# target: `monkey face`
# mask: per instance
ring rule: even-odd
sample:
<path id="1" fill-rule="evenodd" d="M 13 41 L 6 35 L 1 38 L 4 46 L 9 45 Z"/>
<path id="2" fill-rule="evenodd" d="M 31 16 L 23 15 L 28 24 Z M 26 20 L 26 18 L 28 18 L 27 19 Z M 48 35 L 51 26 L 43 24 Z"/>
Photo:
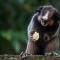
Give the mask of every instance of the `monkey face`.
<path id="1" fill-rule="evenodd" d="M 54 20 L 50 18 L 50 20 L 47 16 L 47 15 L 44 16 L 40 17 L 42 16 L 38 16 L 38 19 L 41 19 L 39 20 L 42 26 L 52 26 L 54 22 Z"/>
<path id="2" fill-rule="evenodd" d="M 43 26 L 52 26 L 54 22 L 53 18 L 52 18 L 55 12 L 55 10 L 50 7 L 47 7 L 43 8 L 41 12 L 38 16 L 38 20 L 41 24 Z"/>
<path id="3" fill-rule="evenodd" d="M 42 14 L 38 16 L 38 19 L 42 26 L 47 26 L 48 24 L 48 18 L 49 10 L 46 14 L 42 15 Z"/>

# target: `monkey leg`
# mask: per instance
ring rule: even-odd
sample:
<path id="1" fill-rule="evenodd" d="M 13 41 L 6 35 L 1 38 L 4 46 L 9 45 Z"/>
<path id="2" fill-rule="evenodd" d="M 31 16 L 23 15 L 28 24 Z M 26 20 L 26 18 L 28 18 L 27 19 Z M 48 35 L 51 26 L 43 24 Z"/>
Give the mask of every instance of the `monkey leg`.
<path id="1" fill-rule="evenodd" d="M 57 52 L 59 48 L 59 40 L 60 39 L 56 38 L 53 40 L 48 44 L 47 45 L 45 51 L 45 55 L 59 55 L 55 52 Z"/>

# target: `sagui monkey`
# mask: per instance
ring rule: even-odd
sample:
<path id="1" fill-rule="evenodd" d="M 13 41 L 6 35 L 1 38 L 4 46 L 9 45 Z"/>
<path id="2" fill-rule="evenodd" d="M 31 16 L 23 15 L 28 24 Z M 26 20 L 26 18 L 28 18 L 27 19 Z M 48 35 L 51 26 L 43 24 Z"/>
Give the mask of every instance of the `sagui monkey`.
<path id="1" fill-rule="evenodd" d="M 59 30 L 59 23 L 60 17 L 59 13 L 53 6 L 49 5 L 47 6 L 42 6 L 38 9 L 37 10 L 34 14 L 28 26 L 28 41 L 26 51 L 25 53 L 35 55 L 45 55 L 46 53 L 55 52 L 58 50 L 59 46 L 59 40 L 58 36 Z"/>

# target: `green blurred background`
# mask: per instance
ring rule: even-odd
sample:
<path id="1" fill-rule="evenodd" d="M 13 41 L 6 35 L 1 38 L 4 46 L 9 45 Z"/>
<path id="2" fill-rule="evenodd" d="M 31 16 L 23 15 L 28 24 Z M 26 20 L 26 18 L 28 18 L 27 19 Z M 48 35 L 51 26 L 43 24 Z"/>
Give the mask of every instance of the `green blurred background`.
<path id="1" fill-rule="evenodd" d="M 30 21 L 35 9 L 40 6 L 43 5 L 51 4 L 52 5 L 59 10 L 60 10 L 60 0 L 0 0 L 0 54 L 20 54 L 22 50 L 23 52 L 25 50 L 28 38 L 27 37 L 27 27 L 29 23 L 29 21 Z"/>

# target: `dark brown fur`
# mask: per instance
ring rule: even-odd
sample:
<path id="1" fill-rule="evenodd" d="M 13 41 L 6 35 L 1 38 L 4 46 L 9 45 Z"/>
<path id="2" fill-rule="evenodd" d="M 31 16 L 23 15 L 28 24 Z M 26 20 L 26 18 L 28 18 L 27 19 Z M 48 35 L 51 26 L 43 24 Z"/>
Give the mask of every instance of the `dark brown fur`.
<path id="1" fill-rule="evenodd" d="M 42 6 L 34 14 L 31 20 L 31 22 L 29 23 L 29 25 L 28 25 L 28 43 L 27 43 L 27 47 L 25 53 L 27 53 L 27 54 L 32 54 L 32 55 L 44 55 L 45 53 L 53 52 L 53 51 L 56 52 L 58 49 L 59 48 L 59 38 L 58 38 L 58 33 L 59 33 L 59 22 L 58 22 L 60 20 L 58 11 L 52 6 L 49 5 L 48 6 Z M 47 26 L 43 26 L 43 24 L 42 23 L 45 23 L 43 18 L 43 21 L 42 21 L 42 17 L 46 14 L 47 11 L 49 11 L 48 18 L 47 20 L 48 23 L 47 23 Z M 33 40 L 32 36 L 33 36 L 34 32 L 38 32 L 39 33 L 39 39 L 36 41 Z M 42 16 L 38 19 L 38 16 Z M 42 23 L 41 22 L 42 21 Z M 52 22 L 54 22 L 52 23 Z"/>

